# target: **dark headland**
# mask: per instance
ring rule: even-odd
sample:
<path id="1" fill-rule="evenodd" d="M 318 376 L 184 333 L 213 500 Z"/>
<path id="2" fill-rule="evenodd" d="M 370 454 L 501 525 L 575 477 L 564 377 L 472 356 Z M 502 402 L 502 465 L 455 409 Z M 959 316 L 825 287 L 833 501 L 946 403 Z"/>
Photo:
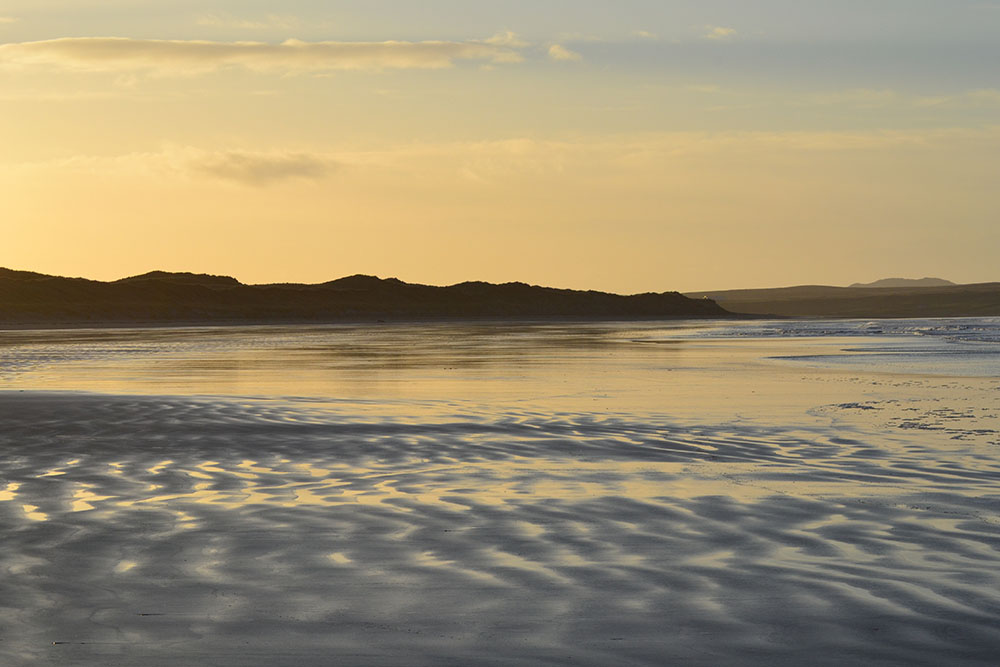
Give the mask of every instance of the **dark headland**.
<path id="1" fill-rule="evenodd" d="M 931 277 L 926 277 L 918 279 L 898 278 L 887 278 L 868 283 L 853 283 L 848 287 L 855 288 L 896 288 L 919 287 L 936 287 L 955 286 L 955 283 L 944 279 Z"/>
<path id="2" fill-rule="evenodd" d="M 693 298 L 709 298 L 730 311 L 759 316 L 844 318 L 892 318 L 1000 316 L 1000 283 L 955 284 L 939 279 L 888 279 L 866 284 L 857 284 L 847 287 L 812 285 L 763 289 L 745 289 L 686 293 Z"/>
<path id="3" fill-rule="evenodd" d="M 331 323 L 348 321 L 454 319 L 582 319 L 726 318 L 732 315 L 709 299 L 692 299 L 675 292 L 624 295 L 533 286 L 517 282 L 501 284 L 467 282 L 445 287 L 411 284 L 396 279 L 357 275 L 319 284 L 287 284 L 245 285 L 231 277 L 156 271 L 111 282 L 62 277 L 0 268 L 0 327 L 277 323 Z"/>

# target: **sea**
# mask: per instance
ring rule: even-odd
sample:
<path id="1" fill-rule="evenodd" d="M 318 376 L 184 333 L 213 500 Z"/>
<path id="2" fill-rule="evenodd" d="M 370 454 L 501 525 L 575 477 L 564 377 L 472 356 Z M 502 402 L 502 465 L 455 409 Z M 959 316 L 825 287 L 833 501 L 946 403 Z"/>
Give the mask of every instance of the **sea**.
<path id="1" fill-rule="evenodd" d="M 278 326 L 0 330 L 0 628 L 0 665 L 996 665 L 1000 659 L 1000 318 L 583 322 L 451 322 Z"/>

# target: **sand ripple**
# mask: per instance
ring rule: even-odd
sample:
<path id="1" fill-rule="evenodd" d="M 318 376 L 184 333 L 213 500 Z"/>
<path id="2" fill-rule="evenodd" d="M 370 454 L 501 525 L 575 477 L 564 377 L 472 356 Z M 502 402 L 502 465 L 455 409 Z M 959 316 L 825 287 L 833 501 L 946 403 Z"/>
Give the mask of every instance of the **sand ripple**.
<path id="1" fill-rule="evenodd" d="M 513 412 L 500 417 L 446 409 L 433 418 L 365 417 L 364 406 L 333 402 L 134 397 L 4 392 L 0 397 L 0 568 L 0 658 L 3 664 L 120 665 L 717 664 L 995 664 L 1000 645 L 1000 462 L 988 441 L 959 439 L 929 455 L 928 441 L 869 433 L 860 427 L 692 426 L 622 415 Z"/>

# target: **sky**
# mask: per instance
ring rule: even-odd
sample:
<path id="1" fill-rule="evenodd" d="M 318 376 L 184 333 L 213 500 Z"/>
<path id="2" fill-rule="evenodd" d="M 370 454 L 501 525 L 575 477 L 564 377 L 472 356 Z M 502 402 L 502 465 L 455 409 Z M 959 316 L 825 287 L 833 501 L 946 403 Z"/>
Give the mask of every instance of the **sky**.
<path id="1" fill-rule="evenodd" d="M 1000 280 L 1000 0 L 282 0 L 0 0 L 0 266 L 107 281 L 156 269 L 231 275 L 246 283 L 320 282 L 357 272 L 443 286 L 467 280 L 508 281 L 629 293 L 865 282 L 886 277 L 940 277 L 963 283 Z"/>

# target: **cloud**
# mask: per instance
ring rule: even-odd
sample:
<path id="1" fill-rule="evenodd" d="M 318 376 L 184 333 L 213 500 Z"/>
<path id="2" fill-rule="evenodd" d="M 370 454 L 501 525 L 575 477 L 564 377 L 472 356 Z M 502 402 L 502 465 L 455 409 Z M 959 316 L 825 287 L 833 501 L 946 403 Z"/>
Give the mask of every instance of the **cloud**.
<path id="1" fill-rule="evenodd" d="M 853 89 L 848 90 L 792 96 L 792 103 L 802 106 L 820 106 L 841 105 L 856 109 L 880 109 L 894 106 L 924 108 L 963 109 L 993 108 L 1000 105 L 1000 89 L 977 89 L 931 96 L 910 94 L 890 89 Z"/>
<path id="2" fill-rule="evenodd" d="M 851 89 L 806 95 L 800 102 L 805 105 L 818 105 L 822 106 L 835 105 L 842 105 L 860 109 L 869 109 L 882 108 L 899 102 L 903 98 L 897 91 L 889 89 Z"/>
<path id="3" fill-rule="evenodd" d="M 529 46 L 528 42 L 523 41 L 514 33 L 510 31 L 500 31 L 491 38 L 484 40 L 485 43 L 496 46 L 503 46 L 518 49 Z"/>
<path id="4" fill-rule="evenodd" d="M 962 92 L 935 96 L 923 96 L 910 98 L 910 103 L 914 106 L 928 108 L 968 109 L 991 108 L 1000 106 L 1000 90 L 994 89 L 976 89 Z"/>
<path id="5" fill-rule="evenodd" d="M 1000 90 L 996 89 L 977 89 L 966 93 L 966 98 L 972 101 L 993 105 L 1000 104 Z"/>
<path id="6" fill-rule="evenodd" d="M 121 179 L 149 180 L 158 183 L 205 182 L 205 177 L 257 188 L 298 182 L 323 181 L 335 175 L 356 183 L 364 181 L 393 182 L 399 187 L 415 187 L 433 166 L 445 182 L 460 174 L 481 183 L 520 179 L 532 181 L 542 175 L 554 178 L 580 171 L 599 179 L 613 171 L 638 173 L 691 159 L 744 157 L 748 159 L 767 154 L 826 154 L 897 150 L 931 150 L 935 147 L 1000 145 L 1000 125 L 987 127 L 905 131 L 659 132 L 585 136 L 570 140 L 544 140 L 525 138 L 486 141 L 420 142 L 352 150 L 280 150 L 210 149 L 187 146 L 167 146 L 158 151 L 107 155 L 81 155 L 37 162 L 5 162 L 0 158 L 0 172 L 65 173 L 75 177 L 86 174 L 97 175 L 109 183 Z"/>
<path id="7" fill-rule="evenodd" d="M 15 17 L 0 16 L 0 25 L 5 24 L 9 24 L 14 23 L 19 21 L 19 19 Z"/>
<path id="8" fill-rule="evenodd" d="M 93 176 L 108 182 L 127 178 L 134 182 L 149 180 L 161 183 L 203 183 L 207 181 L 221 181 L 257 188 L 302 182 L 322 181 L 339 172 L 348 164 L 341 155 L 321 152 L 284 150 L 260 151 L 233 149 L 207 149 L 190 146 L 168 145 L 156 152 L 137 152 L 114 155 L 88 155 L 82 154 L 40 162 L 0 163 L 0 171 L 62 172 L 75 178 Z M 364 155 L 358 155 L 354 161 L 365 165 Z"/>
<path id="9" fill-rule="evenodd" d="M 548 50 L 548 55 L 552 60 L 559 61 L 578 61 L 582 59 L 581 54 L 572 51 L 558 44 L 552 44 Z"/>
<path id="10" fill-rule="evenodd" d="M 723 41 L 732 39 L 737 33 L 735 29 L 727 27 L 709 25 L 704 27 L 707 31 L 703 36 L 708 39 Z"/>
<path id="11" fill-rule="evenodd" d="M 320 180 L 339 168 L 339 164 L 325 156 L 307 153 L 260 153 L 240 152 L 197 153 L 186 161 L 187 167 L 191 170 L 243 185 L 259 187 L 292 180 Z"/>
<path id="12" fill-rule="evenodd" d="M 124 98 L 125 94 L 119 91 L 107 90 L 43 90 L 35 88 L 6 91 L 0 92 L 0 101 L 9 102 L 66 102 L 84 100 L 107 100 Z M 134 98 L 134 94 L 127 95 Z"/>
<path id="13" fill-rule="evenodd" d="M 216 14 L 206 14 L 198 17 L 197 24 L 201 26 L 233 28 L 252 30 L 281 29 L 291 29 L 299 26 L 301 22 L 295 16 L 268 15 L 262 19 L 256 20 L 241 19 L 229 16 L 223 16 Z"/>
<path id="14" fill-rule="evenodd" d="M 658 39 L 658 34 L 644 30 L 636 30 L 632 32 L 632 35 L 643 39 L 654 40 Z"/>
<path id="15" fill-rule="evenodd" d="M 291 39 L 281 43 L 154 40 L 107 37 L 65 38 L 41 41 L 0 44 L 0 66 L 46 66 L 74 70 L 109 72 L 146 71 L 168 74 L 185 74 L 209 72 L 228 67 L 242 67 L 252 70 L 285 73 L 302 73 L 338 70 L 431 69 L 451 67 L 458 61 L 485 61 L 491 63 L 520 63 L 524 58 L 515 47 L 488 41 L 360 42 L 307 42 Z"/>

